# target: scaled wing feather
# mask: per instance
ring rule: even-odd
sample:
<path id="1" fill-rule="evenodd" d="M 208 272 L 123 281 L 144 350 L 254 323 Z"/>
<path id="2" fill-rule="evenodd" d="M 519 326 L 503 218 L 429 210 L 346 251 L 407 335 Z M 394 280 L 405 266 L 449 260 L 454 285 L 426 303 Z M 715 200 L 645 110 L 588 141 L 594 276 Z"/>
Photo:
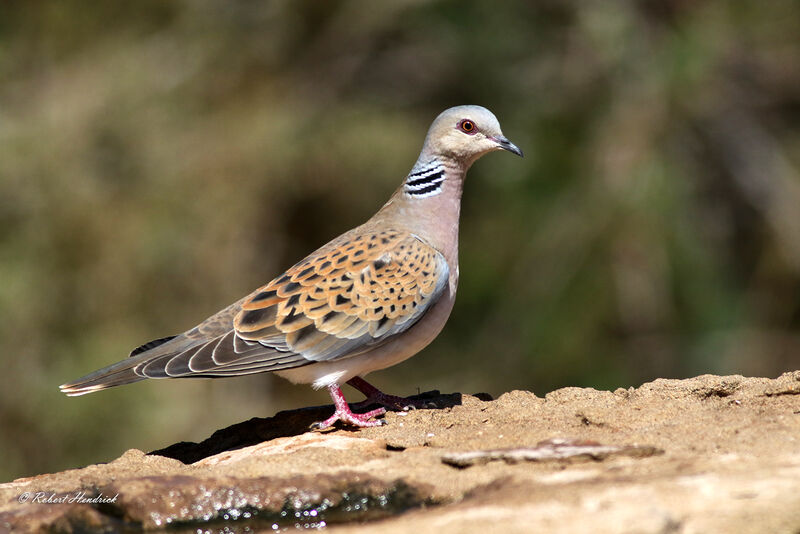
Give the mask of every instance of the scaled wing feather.
<path id="1" fill-rule="evenodd" d="M 449 268 L 443 256 L 416 236 L 406 232 L 385 230 L 381 231 L 345 234 L 303 260 L 281 276 L 182 335 L 137 355 L 130 367 L 137 376 L 153 378 L 228 376 L 293 368 L 319 361 L 329 361 L 362 353 L 408 329 L 436 302 L 447 287 Z"/>
<path id="2" fill-rule="evenodd" d="M 289 351 L 301 354 L 309 361 L 329 361 L 358 354 L 410 328 L 438 299 L 447 287 L 449 269 L 443 255 L 411 233 L 392 230 L 363 233 L 351 232 L 340 237 L 288 270 L 284 275 L 256 291 L 244 303 L 234 322 L 237 335 L 244 340 L 262 342 L 280 332 Z"/>

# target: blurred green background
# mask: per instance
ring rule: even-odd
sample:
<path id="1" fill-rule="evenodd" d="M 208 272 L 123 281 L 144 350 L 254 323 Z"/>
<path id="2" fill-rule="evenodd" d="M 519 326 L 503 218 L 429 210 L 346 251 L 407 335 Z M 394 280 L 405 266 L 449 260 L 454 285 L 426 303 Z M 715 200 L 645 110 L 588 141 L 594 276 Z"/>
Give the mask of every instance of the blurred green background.
<path id="1" fill-rule="evenodd" d="M 371 215 L 390 195 L 414 162 L 430 121 L 445 107 L 473 102 L 490 108 L 526 158 L 493 153 L 473 166 L 466 185 L 462 218 L 460 294 L 447 330 L 425 352 L 401 365 L 371 376 L 376 385 L 399 395 L 435 388 L 448 392 L 531 390 L 541 395 L 562 386 L 627 387 L 660 377 L 684 377 L 706 373 L 774 376 L 800 366 L 800 2 L 790 0 L 581 2 L 577 1 L 242 1 L 220 0 L 109 2 L 3 1 L 0 12 L 0 481 L 112 459 L 128 448 L 151 450 L 182 440 L 201 440 L 223 426 L 284 409 L 329 402 L 327 395 L 268 375 L 226 380 L 151 381 L 69 400 L 56 386 L 124 357 L 130 349 L 150 339 L 180 332 L 272 278 L 313 249 Z"/>

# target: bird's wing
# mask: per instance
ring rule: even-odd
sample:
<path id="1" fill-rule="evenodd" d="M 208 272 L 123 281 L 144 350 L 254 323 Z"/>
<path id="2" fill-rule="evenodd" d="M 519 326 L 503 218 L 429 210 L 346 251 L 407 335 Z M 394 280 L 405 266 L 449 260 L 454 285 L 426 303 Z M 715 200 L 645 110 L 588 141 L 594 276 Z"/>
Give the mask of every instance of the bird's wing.
<path id="1" fill-rule="evenodd" d="M 136 365 L 134 372 L 143 377 L 227 376 L 293 368 L 315 362 L 336 360 L 364 352 L 411 327 L 443 294 L 448 284 L 449 268 L 442 254 L 413 234 L 392 230 L 345 234 L 298 263 L 281 276 L 181 336 L 181 352 L 165 351 Z M 178 338 L 164 342 L 163 348 L 176 342 Z"/>

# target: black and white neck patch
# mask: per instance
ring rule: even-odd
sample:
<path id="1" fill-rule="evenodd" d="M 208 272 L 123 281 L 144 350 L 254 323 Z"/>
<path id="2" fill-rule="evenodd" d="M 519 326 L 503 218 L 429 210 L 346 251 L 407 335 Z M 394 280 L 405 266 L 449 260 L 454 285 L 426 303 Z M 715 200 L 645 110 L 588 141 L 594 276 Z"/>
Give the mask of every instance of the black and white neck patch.
<path id="1" fill-rule="evenodd" d="M 442 185 L 445 179 L 445 166 L 435 160 L 418 167 L 416 166 L 408 176 L 404 185 L 404 192 L 408 195 L 414 198 L 423 198 L 436 195 L 442 192 Z"/>

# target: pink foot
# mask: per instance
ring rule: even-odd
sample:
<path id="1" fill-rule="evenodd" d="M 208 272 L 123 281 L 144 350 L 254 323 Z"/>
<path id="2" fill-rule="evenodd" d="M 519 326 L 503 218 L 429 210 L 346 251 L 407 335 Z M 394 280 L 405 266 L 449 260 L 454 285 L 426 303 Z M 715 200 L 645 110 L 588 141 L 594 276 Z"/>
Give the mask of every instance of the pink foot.
<path id="1" fill-rule="evenodd" d="M 368 398 L 354 405 L 351 408 L 356 409 L 364 408 L 373 404 L 378 404 L 390 409 L 397 411 L 406 411 L 413 409 L 427 407 L 431 402 L 427 400 L 412 399 L 383 393 L 360 377 L 355 377 L 350 380 L 347 383 L 361 392 Z"/>
<path id="2" fill-rule="evenodd" d="M 375 420 L 374 418 L 386 413 L 386 409 L 381 408 L 360 414 L 353 413 L 347 403 L 339 386 L 334 384 L 328 387 L 335 406 L 335 411 L 333 415 L 324 421 L 316 422 L 311 425 L 311 429 L 316 430 L 323 430 L 329 428 L 337 421 L 341 421 L 360 428 L 379 426 L 384 424 L 384 420 Z"/>

